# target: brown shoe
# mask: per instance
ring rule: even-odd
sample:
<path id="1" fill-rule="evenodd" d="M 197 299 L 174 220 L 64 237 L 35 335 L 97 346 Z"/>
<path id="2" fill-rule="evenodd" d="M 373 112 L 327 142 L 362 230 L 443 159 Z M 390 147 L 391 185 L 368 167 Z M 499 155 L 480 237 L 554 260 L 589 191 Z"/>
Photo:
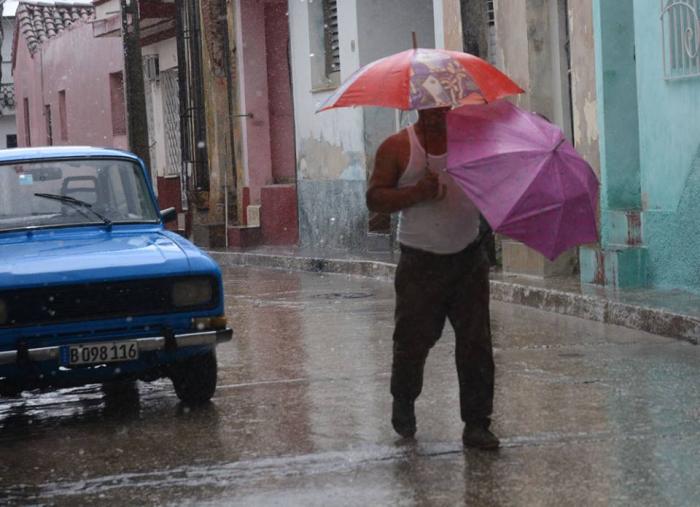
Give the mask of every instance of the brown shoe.
<path id="1" fill-rule="evenodd" d="M 499 448 L 500 444 L 499 440 L 489 429 L 482 426 L 472 425 L 465 425 L 462 438 L 464 448 L 473 448 L 487 450 L 494 450 Z"/>
<path id="2" fill-rule="evenodd" d="M 416 423 L 414 407 L 414 403 L 412 402 L 394 400 L 392 407 L 392 416 L 391 420 L 393 428 L 398 434 L 404 438 L 413 438 L 416 432 Z"/>

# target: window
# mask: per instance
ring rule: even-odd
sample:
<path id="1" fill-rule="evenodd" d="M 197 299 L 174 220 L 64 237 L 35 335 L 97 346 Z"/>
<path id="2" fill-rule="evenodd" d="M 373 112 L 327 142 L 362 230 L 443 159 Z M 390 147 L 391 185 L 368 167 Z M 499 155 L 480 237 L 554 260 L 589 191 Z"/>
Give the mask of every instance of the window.
<path id="1" fill-rule="evenodd" d="M 51 105 L 44 105 L 44 113 L 46 125 L 46 144 L 49 146 L 53 145 L 52 119 L 51 112 Z"/>
<path id="2" fill-rule="evenodd" d="M 340 83 L 340 56 L 339 33 L 337 0 L 321 0 L 308 3 L 310 34 L 310 48 L 312 83 L 313 91 L 319 91 L 336 88 Z"/>
<path id="3" fill-rule="evenodd" d="M 61 141 L 68 141 L 67 115 L 66 106 L 66 92 L 66 90 L 59 91 L 59 111 L 60 133 L 60 137 Z"/>
<path id="4" fill-rule="evenodd" d="M 111 110 L 112 122 L 112 129 L 113 135 L 126 135 L 127 131 L 126 124 L 126 112 L 124 88 L 123 76 L 122 72 L 111 73 L 109 77 L 110 87 Z"/>
<path id="5" fill-rule="evenodd" d="M 25 146 L 31 146 L 31 132 L 30 115 L 29 102 L 28 98 L 23 98 L 23 115 L 24 119 L 25 139 Z"/>
<path id="6" fill-rule="evenodd" d="M 664 74 L 667 79 L 679 79 L 700 76 L 700 0 L 662 0 L 662 10 L 661 14 L 664 66 Z"/>
<path id="7" fill-rule="evenodd" d="M 338 15 L 337 0 L 323 0 L 324 39 L 325 67 L 326 76 L 329 77 L 340 70 L 340 55 L 339 44 Z"/>
<path id="8" fill-rule="evenodd" d="M 494 1 L 492 0 L 487 0 L 486 3 L 487 3 L 487 7 L 488 25 L 491 26 L 495 26 L 495 16 Z"/>
<path id="9" fill-rule="evenodd" d="M 17 141 L 17 135 L 15 134 L 9 134 L 7 135 L 6 136 L 6 147 L 9 148 L 15 148 L 18 146 Z"/>

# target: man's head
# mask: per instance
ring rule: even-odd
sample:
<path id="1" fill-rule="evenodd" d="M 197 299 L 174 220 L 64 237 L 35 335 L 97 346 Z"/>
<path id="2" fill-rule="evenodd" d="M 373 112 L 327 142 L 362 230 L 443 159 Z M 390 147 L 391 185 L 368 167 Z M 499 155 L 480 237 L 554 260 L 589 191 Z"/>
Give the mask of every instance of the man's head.
<path id="1" fill-rule="evenodd" d="M 446 128 L 446 115 L 452 109 L 449 107 L 440 107 L 438 108 L 423 109 L 419 111 L 419 125 L 427 130 L 441 130 Z"/>

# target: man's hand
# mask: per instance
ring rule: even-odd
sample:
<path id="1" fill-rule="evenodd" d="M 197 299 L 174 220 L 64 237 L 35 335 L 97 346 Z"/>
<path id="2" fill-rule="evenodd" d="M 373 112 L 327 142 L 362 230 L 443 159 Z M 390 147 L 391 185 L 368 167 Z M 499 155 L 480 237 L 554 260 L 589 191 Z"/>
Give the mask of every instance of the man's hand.
<path id="1" fill-rule="evenodd" d="M 428 170 L 421 180 L 416 183 L 415 188 L 419 201 L 440 200 L 445 197 L 446 190 L 446 186 L 440 184 L 438 172 Z"/>

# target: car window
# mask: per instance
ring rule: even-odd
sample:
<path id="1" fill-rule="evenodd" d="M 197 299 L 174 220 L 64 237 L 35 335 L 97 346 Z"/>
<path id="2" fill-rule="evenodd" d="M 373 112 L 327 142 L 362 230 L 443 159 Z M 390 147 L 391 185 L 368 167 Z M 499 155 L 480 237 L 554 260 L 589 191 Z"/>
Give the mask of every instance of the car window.
<path id="1" fill-rule="evenodd" d="M 140 167 L 130 161 L 118 160 L 74 160 L 20 163 L 0 165 L 0 231 L 26 227 L 63 226 L 102 222 L 96 212 L 114 223 L 135 222 L 156 222 L 159 218 Z"/>

